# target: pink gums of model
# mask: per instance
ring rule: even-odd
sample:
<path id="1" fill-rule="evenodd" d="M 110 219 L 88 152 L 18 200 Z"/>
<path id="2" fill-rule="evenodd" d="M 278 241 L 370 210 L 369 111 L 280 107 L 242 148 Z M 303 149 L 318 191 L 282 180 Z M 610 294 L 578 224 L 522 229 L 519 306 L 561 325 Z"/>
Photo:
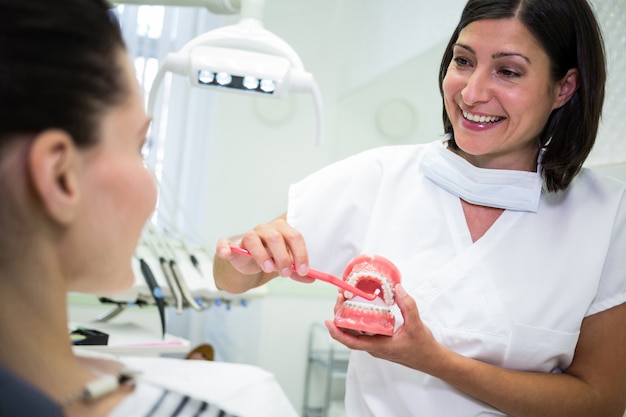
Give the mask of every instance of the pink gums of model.
<path id="1" fill-rule="evenodd" d="M 390 336 L 394 334 L 395 318 L 390 309 L 395 303 L 394 298 L 394 286 L 400 282 L 400 272 L 391 261 L 381 256 L 375 255 L 359 255 L 351 261 L 344 271 L 343 280 L 368 293 L 377 293 L 378 297 L 373 301 L 368 301 L 361 297 L 355 296 L 349 291 L 344 290 L 343 294 L 346 299 L 336 312 L 334 322 L 337 327 L 361 335 L 381 335 Z"/>

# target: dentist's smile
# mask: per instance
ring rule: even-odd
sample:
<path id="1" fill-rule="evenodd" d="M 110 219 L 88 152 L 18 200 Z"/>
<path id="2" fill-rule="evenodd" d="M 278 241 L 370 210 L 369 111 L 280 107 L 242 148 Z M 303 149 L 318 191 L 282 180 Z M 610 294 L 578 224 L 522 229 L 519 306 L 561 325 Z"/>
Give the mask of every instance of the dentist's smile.
<path id="1" fill-rule="evenodd" d="M 502 117 L 494 116 L 490 116 L 474 114 L 464 110 L 461 110 L 464 119 L 471 122 L 476 123 L 484 124 L 489 123 L 496 123 L 505 119 Z"/>

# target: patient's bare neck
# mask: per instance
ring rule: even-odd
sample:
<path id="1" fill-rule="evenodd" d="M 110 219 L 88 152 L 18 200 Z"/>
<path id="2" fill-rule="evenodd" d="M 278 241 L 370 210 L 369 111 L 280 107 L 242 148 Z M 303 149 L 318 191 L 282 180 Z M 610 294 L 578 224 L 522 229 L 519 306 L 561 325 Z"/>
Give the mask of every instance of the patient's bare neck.
<path id="1" fill-rule="evenodd" d="M 0 338 L 0 364 L 5 368 L 41 390 L 56 401 L 93 376 L 75 357 L 68 334 L 67 295 L 59 285 L 50 285 L 55 280 L 49 280 L 44 276 L 16 276 L 16 270 L 11 271 L 11 276 L 6 276 L 7 270 L 0 267 Z"/>

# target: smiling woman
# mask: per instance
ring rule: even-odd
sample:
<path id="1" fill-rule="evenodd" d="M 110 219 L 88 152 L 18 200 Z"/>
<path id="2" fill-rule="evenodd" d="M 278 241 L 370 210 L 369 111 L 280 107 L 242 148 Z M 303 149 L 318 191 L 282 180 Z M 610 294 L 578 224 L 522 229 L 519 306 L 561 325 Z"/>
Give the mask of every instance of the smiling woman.
<path id="1" fill-rule="evenodd" d="M 483 168 L 535 171 L 537 167 L 538 147 L 537 139 L 553 110 L 561 107 L 572 97 L 578 86 L 578 70 L 570 69 L 561 80 L 551 80 L 551 59 L 524 24 L 514 18 L 473 22 L 464 28 L 453 48 L 453 56 L 442 83 L 446 113 L 451 123 L 457 152 L 474 165 Z"/>
<path id="2" fill-rule="evenodd" d="M 299 279 L 311 264 L 335 274 L 359 253 L 382 255 L 394 263 L 402 275 L 402 283 L 394 286 L 397 328 L 391 336 L 357 334 L 327 320 L 329 335 L 352 350 L 346 384 L 346 414 L 351 417 L 398 416 L 581 416 L 623 416 L 626 403 L 626 272 L 626 184 L 581 167 L 595 143 L 603 101 L 606 76 L 602 38 L 593 10 L 587 0 L 469 0 L 444 52 L 440 67 L 439 86 L 443 100 L 445 137 L 428 144 L 379 147 L 345 158 L 310 175 L 289 187 L 287 212 L 243 234 L 239 244 L 253 254 L 253 261 L 231 251 L 228 238 L 217 242 L 214 274 L 219 288 L 239 293 L 281 275 Z M 335 310 L 358 303 L 345 293 L 338 297 Z M 297 273 L 284 269 L 293 262 Z"/>
<path id="3" fill-rule="evenodd" d="M 583 20 L 577 34 L 573 25 L 566 24 L 566 19 L 557 19 L 550 24 L 543 24 L 542 7 L 523 7 L 518 10 L 493 4 L 466 8 L 459 25 L 446 50 L 440 69 L 440 89 L 444 95 L 444 128 L 446 133 L 455 132 L 455 136 L 450 143 L 453 149 L 457 148 L 460 132 L 455 131 L 454 106 L 467 113 L 501 118 L 508 132 L 525 128 L 519 121 L 524 109 L 539 118 L 525 135 L 531 147 L 525 161 L 518 161 L 523 169 L 535 169 L 537 149 L 542 148 L 541 164 L 539 168 L 545 177 L 547 190 L 554 191 L 564 189 L 579 171 L 595 143 L 604 99 L 604 90 L 606 79 L 604 50 L 599 26 L 595 20 Z M 471 74 L 472 78 L 489 76 L 494 83 L 497 78 L 502 86 L 497 90 L 489 88 L 495 84 L 475 83 L 466 75 L 467 81 L 463 88 L 469 102 L 462 103 L 460 96 L 452 104 L 446 90 L 460 74 Z M 504 102 L 498 105 L 500 114 L 479 113 L 488 105 L 472 94 L 491 94 L 498 92 Z M 475 41 L 484 34 L 499 42 L 490 45 L 491 50 L 478 51 L 483 55 L 478 57 L 470 45 L 463 46 L 465 37 Z M 572 4 L 575 14 L 593 13 L 589 4 Z M 511 115 L 506 114 L 508 103 L 521 111 Z M 517 29 L 500 32 L 508 20 Z M 496 106 L 499 97 L 486 97 L 489 106 Z M 469 52 L 469 57 L 456 55 L 460 49 Z M 526 91 L 533 91 L 540 96 L 534 98 L 527 95 Z M 576 37 L 584 48 L 577 50 Z M 481 20 L 480 32 L 476 28 L 476 20 Z M 518 106 L 512 103 L 520 99 L 526 100 Z M 507 142 L 508 133 L 498 140 Z M 459 65 L 464 65 L 465 72 L 459 71 Z M 472 91 L 475 86 L 480 86 L 481 91 Z M 518 50 L 510 50 L 514 44 Z M 478 110 L 473 107 L 481 105 Z"/>

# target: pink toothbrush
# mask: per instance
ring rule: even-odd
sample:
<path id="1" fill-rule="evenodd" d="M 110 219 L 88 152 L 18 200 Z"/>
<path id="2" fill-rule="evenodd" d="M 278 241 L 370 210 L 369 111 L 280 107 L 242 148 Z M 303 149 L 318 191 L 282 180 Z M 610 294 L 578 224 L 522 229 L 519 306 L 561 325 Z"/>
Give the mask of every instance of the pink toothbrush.
<path id="1" fill-rule="evenodd" d="M 375 293 L 368 293 L 360 289 L 349 284 L 345 281 L 333 275 L 320 271 L 308 268 L 309 270 L 306 276 L 315 279 L 321 280 L 343 289 L 370 301 L 373 301 L 379 295 Z M 231 250 L 236 253 L 248 256 L 252 256 L 249 251 L 238 246 L 230 245 Z M 291 264 L 291 268 L 295 273 L 295 265 Z"/>

